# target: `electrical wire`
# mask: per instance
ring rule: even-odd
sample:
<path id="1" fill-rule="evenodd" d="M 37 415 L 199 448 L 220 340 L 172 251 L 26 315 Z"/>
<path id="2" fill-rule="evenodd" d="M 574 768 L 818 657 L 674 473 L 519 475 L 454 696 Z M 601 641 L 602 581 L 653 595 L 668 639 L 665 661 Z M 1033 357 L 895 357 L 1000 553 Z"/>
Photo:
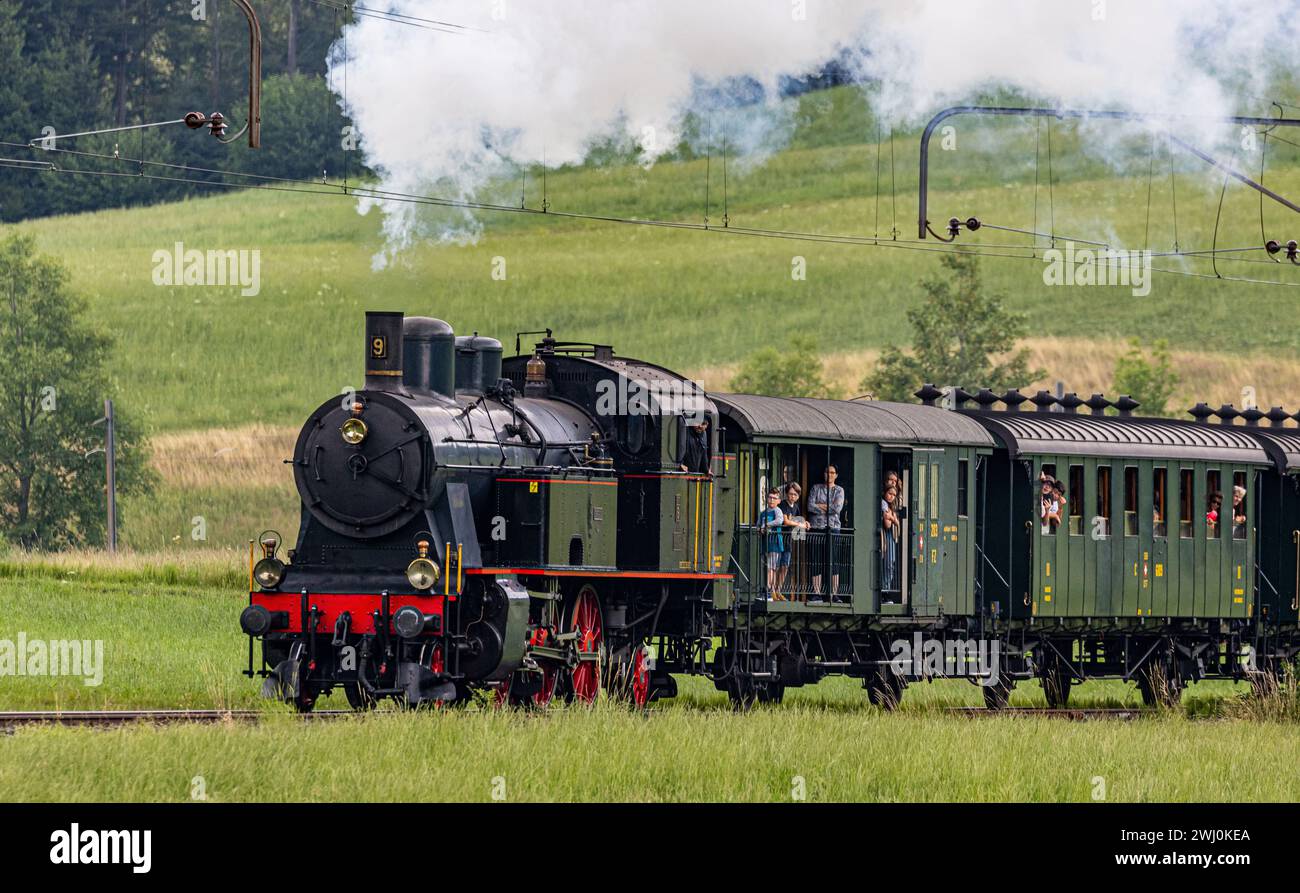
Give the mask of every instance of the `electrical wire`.
<path id="1" fill-rule="evenodd" d="M 431 19 L 367 7 L 338 0 L 308 0 L 318 5 L 338 11 L 353 13 L 359 16 L 406 25 L 424 30 L 456 34 L 472 31 L 483 33 L 490 33 L 482 29 L 450 22 Z"/>
<path id="2" fill-rule="evenodd" d="M 50 162 L 35 162 L 43 167 L 26 166 L 22 168 L 58 174 L 114 177 L 192 185 L 211 188 L 277 191 L 338 197 L 353 197 L 488 212 L 522 213 L 585 222 L 608 223 L 796 241 L 875 247 L 886 247 L 933 253 L 963 253 L 979 256 L 1027 260 L 1042 260 L 1036 246 L 972 243 L 967 247 L 947 247 L 920 240 L 882 239 L 877 236 L 806 232 L 746 227 L 711 228 L 708 224 L 534 208 L 399 192 L 368 186 L 343 187 L 320 180 L 308 180 L 190 166 L 139 158 L 125 158 L 102 153 L 56 148 L 43 150 L 83 158 L 94 158 L 137 167 L 133 172 L 59 167 Z M 1300 287 L 1300 283 L 1205 274 L 1186 270 L 1152 267 L 1153 272 L 1246 283 Z M 145 173 L 145 168 L 160 168 L 187 174 L 206 174 L 242 178 L 251 182 L 237 182 Z M 983 223 L 983 227 L 1037 237 L 1047 234 Z M 1193 258 L 1209 252 L 1181 252 L 1152 256 L 1177 256 Z M 0 140 L 0 146 L 31 150 L 35 147 Z M 1215 249 L 1215 253 L 1240 252 L 1264 249 L 1241 248 L 1237 249 Z M 1107 247 L 1104 243 L 1078 239 L 1083 244 Z"/>

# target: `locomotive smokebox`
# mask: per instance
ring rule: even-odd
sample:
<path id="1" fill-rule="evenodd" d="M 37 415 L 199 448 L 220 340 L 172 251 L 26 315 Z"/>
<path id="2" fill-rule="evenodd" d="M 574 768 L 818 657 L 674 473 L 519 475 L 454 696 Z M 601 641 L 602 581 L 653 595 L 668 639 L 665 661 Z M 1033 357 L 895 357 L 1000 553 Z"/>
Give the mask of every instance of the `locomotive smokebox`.
<path id="1" fill-rule="evenodd" d="M 456 340 L 452 326 L 442 320 L 428 317 L 412 317 L 405 320 L 403 326 L 405 383 L 408 387 L 421 392 L 430 392 L 451 398 L 455 396 Z"/>
<path id="2" fill-rule="evenodd" d="M 366 389 L 375 391 L 403 392 L 403 312 L 366 312 L 366 354 L 365 373 Z"/>

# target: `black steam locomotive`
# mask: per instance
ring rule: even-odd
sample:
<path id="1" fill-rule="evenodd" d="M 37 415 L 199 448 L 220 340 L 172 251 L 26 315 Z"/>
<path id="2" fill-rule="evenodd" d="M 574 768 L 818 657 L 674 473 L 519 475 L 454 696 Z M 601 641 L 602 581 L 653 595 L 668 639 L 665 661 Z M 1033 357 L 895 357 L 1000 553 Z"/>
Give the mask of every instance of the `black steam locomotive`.
<path id="1" fill-rule="evenodd" d="M 598 344 L 557 341 L 548 330 L 530 353 L 503 360 L 500 341 L 459 336 L 442 320 L 368 312 L 365 333 L 366 387 L 320 405 L 301 430 L 292 461 L 303 508 L 297 543 L 281 561 L 279 535 L 264 534 L 240 625 L 249 638 L 248 676 L 264 675 L 264 692 L 307 710 L 337 686 L 358 710 L 389 697 L 411 706 L 463 702 L 485 687 L 503 704 L 542 706 L 556 698 L 592 702 L 601 692 L 639 705 L 676 693 L 675 674 L 705 675 L 738 704 L 781 700 L 784 690 L 839 673 L 860 678 L 871 702 L 891 707 L 911 681 L 951 676 L 978 683 L 990 707 L 1003 706 L 1017 681 L 1040 679 L 1050 704 L 1065 704 L 1072 684 L 1091 677 L 1134 680 L 1148 703 L 1176 701 L 1185 683 L 1208 677 L 1264 681 L 1300 649 L 1300 435 L 1282 411 L 1197 408 L 1190 423 L 1134 417 L 1134 401 L 966 391 L 921 389 L 922 405 L 705 394 L 690 380 Z M 795 494 L 779 526 L 764 512 L 772 489 Z M 1043 481 L 1060 481 L 1059 515 L 1049 520 L 1039 490 Z"/>

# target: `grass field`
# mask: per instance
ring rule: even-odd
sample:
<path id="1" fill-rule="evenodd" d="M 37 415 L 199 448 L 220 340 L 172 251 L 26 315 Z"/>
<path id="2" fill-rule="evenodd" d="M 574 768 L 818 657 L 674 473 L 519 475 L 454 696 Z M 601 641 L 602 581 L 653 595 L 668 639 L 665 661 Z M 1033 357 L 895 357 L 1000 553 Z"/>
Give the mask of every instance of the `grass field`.
<path id="1" fill-rule="evenodd" d="M 489 800 L 503 780 L 507 800 L 791 800 L 800 776 L 808 800 L 1090 800 L 1101 776 L 1109 800 L 1292 800 L 1300 797 L 1300 778 L 1277 770 L 1300 758 L 1300 742 L 1291 723 L 1224 719 L 1243 692 L 1221 683 L 1202 683 L 1185 694 L 1183 711 L 1155 714 L 1130 722 L 1073 723 L 1049 719 L 971 719 L 945 713 L 943 707 L 979 705 L 979 690 L 963 681 L 912 685 L 897 713 L 872 708 L 854 681 L 835 677 L 811 688 L 789 690 L 785 704 L 737 715 L 707 680 L 682 678 L 679 698 L 655 704 L 642 716 L 613 703 L 555 708 L 543 713 L 499 711 L 482 703 L 448 712 L 384 710 L 374 716 L 306 725 L 256 696 L 257 684 L 240 675 L 247 646 L 235 623 L 242 600 L 220 566 L 196 560 L 160 572 L 155 561 L 0 563 L 0 639 L 98 639 L 104 642 L 103 682 L 94 688 L 70 677 L 0 677 L 0 709 L 211 707 L 265 707 L 261 724 L 103 730 L 24 729 L 0 739 L 0 798 L 7 800 L 186 800 L 197 775 L 211 800 Z M 1071 703 L 1093 706 L 1139 706 L 1133 686 L 1099 681 L 1076 689 Z M 1039 686 L 1023 685 L 1013 694 L 1013 704 L 1043 706 Z M 321 709 L 345 707 L 337 694 L 322 702 Z"/>

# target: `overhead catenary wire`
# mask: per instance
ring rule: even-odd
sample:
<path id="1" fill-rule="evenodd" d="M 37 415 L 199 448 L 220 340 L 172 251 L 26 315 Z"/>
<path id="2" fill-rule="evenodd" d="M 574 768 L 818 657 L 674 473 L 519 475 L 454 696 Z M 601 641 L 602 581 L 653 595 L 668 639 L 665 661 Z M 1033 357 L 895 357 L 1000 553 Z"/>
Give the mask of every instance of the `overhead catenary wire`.
<path id="1" fill-rule="evenodd" d="M 483 29 L 451 22 L 426 18 L 369 7 L 340 0 L 308 0 L 318 5 L 335 10 L 352 13 L 356 15 L 411 26 L 425 30 L 456 34 L 468 32 L 490 33 Z"/>
<path id="2" fill-rule="evenodd" d="M 396 192 L 375 187 L 355 186 L 348 190 L 316 180 L 295 179 L 190 166 L 144 159 L 122 158 L 100 153 L 55 148 L 51 151 L 139 166 L 136 172 L 61 168 L 52 164 L 42 170 L 58 174 L 116 177 L 189 184 L 203 187 L 229 189 L 255 189 L 341 197 L 354 196 L 378 200 L 482 211 L 539 214 L 579 221 L 634 225 L 679 230 L 724 233 L 741 236 L 823 243 L 894 248 L 935 253 L 963 253 L 986 257 L 1039 260 L 1041 255 L 1032 246 L 974 243 L 967 247 L 940 246 L 918 240 L 880 240 L 867 236 L 827 233 L 808 233 L 747 227 L 713 228 L 701 223 L 531 208 Z M 1300 283 L 1242 277 L 1216 276 L 1185 270 L 1153 267 L 1153 272 L 1244 283 L 1300 287 Z M 255 182 L 234 182 L 144 173 L 145 167 L 158 167 L 196 174 L 205 173 L 225 177 L 238 177 Z M 27 145 L 0 141 L 0 145 L 31 150 Z M 1024 232 L 989 224 L 990 228 Z M 1230 249 L 1218 249 L 1222 254 Z M 1231 249 L 1238 251 L 1257 249 Z"/>
<path id="3" fill-rule="evenodd" d="M 29 145 L 40 148 L 44 148 L 43 144 L 52 141 L 67 140 L 85 136 L 92 136 L 148 129 L 186 123 L 186 117 L 177 119 L 93 130 L 67 134 L 61 134 L 55 133 L 48 136 L 36 137 L 29 141 Z"/>

